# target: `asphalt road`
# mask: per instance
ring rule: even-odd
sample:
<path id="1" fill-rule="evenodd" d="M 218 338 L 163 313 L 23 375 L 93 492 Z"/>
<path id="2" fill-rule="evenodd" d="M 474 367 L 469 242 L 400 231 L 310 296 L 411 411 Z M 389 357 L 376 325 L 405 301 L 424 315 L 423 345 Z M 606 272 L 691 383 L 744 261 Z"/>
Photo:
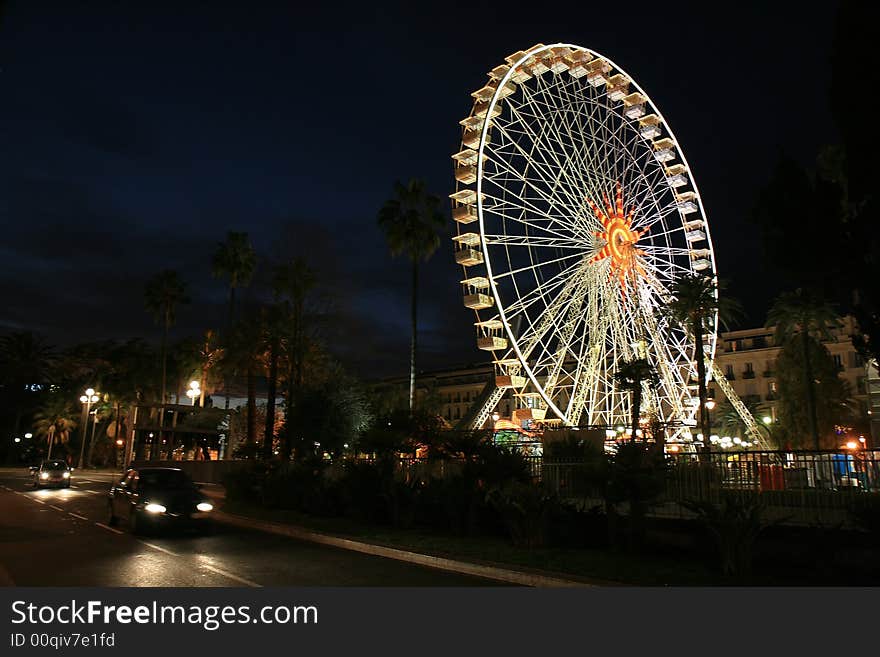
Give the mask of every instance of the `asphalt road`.
<path id="1" fill-rule="evenodd" d="M 212 534 L 184 532 L 158 536 L 133 536 L 120 528 L 108 527 L 107 495 L 111 474 L 74 471 L 70 489 L 34 489 L 25 469 L 0 469 L 0 585 L 39 586 L 357 586 L 495 586 L 497 582 L 451 573 L 392 560 L 304 542 L 285 537 L 218 524 Z"/>

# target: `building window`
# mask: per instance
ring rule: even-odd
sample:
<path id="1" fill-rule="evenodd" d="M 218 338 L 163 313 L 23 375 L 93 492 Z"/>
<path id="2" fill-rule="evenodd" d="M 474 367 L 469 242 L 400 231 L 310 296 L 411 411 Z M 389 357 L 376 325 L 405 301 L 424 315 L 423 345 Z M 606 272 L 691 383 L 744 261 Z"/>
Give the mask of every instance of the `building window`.
<path id="1" fill-rule="evenodd" d="M 726 366 L 726 379 L 731 380 L 735 379 L 734 371 L 733 369 L 733 365 L 729 364 L 727 365 Z"/>
<path id="2" fill-rule="evenodd" d="M 835 364 L 836 367 L 840 370 L 844 369 L 843 368 L 842 358 L 841 354 L 834 354 L 833 356 L 833 360 Z"/>

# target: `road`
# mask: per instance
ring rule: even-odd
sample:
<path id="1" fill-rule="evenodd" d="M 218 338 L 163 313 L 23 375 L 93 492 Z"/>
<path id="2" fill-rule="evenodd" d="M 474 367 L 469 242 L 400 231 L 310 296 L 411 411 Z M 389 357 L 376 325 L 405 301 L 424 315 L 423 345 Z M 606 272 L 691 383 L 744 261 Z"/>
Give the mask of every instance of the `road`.
<path id="1" fill-rule="evenodd" d="M 108 525 L 107 496 L 112 474 L 74 471 L 71 488 L 34 490 L 25 469 L 0 469 L 0 585 L 37 586 L 182 586 L 484 586 L 498 583 L 397 561 L 304 542 L 285 537 L 218 524 L 210 536 L 183 532 L 170 535 L 138 537 Z"/>

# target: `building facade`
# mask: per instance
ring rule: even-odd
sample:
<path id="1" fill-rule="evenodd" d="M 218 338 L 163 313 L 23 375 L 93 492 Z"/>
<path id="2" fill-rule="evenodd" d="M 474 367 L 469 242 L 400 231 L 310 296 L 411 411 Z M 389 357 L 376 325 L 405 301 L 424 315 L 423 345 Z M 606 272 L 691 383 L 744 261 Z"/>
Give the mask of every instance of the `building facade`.
<path id="1" fill-rule="evenodd" d="M 776 420 L 778 393 L 775 362 L 782 348 L 774 343 L 774 328 L 754 328 L 727 332 L 719 335 L 716 353 L 716 362 L 734 390 L 743 401 L 757 409 L 759 422 L 765 417 Z M 494 371 L 491 361 L 453 369 L 420 373 L 417 379 L 417 398 L 420 404 L 425 403 L 443 417 L 450 426 L 460 425 L 476 412 L 475 406 L 484 400 L 488 383 L 490 390 L 494 381 Z M 832 339 L 824 343 L 839 369 L 840 375 L 848 385 L 851 397 L 867 420 L 875 415 L 880 430 L 880 375 L 875 368 L 869 382 L 869 371 L 864 360 L 855 349 L 851 337 L 857 331 L 853 317 L 844 317 L 838 327 L 832 330 Z M 518 403 L 511 391 L 507 391 L 494 410 L 504 419 L 510 419 Z M 726 399 L 718 384 L 710 383 L 710 395 L 718 404 Z M 382 383 L 403 388 L 408 387 L 408 378 L 398 377 Z"/>

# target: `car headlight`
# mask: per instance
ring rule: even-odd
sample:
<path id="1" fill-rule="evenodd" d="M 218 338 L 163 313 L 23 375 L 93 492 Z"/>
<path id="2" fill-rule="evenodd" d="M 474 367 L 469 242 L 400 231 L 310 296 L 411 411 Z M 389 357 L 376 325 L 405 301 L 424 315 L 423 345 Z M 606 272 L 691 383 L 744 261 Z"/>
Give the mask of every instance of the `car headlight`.
<path id="1" fill-rule="evenodd" d="M 47 472 L 43 472 L 40 474 L 40 478 L 45 480 L 49 478 L 49 473 Z"/>
<path id="2" fill-rule="evenodd" d="M 66 479 L 70 478 L 70 473 L 66 471 L 64 473 L 63 471 L 62 477 Z"/>
<path id="3" fill-rule="evenodd" d="M 155 514 L 166 513 L 166 507 L 160 504 L 154 503 L 148 503 L 145 507 L 145 511 L 149 513 Z"/>
<path id="4" fill-rule="evenodd" d="M 213 508 L 213 504 L 206 502 L 199 502 L 196 507 L 198 511 L 203 512 L 210 512 Z"/>

